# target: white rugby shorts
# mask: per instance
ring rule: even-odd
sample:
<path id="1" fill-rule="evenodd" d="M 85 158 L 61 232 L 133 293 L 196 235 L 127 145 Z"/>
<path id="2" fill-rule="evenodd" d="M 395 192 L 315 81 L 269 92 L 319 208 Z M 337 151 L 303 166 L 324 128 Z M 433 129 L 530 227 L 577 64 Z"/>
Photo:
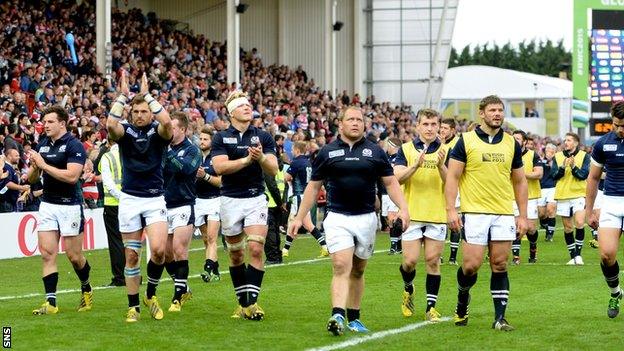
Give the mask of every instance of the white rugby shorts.
<path id="1" fill-rule="evenodd" d="M 407 230 L 402 234 L 401 239 L 404 241 L 412 241 L 421 239 L 424 237 L 438 241 L 445 241 L 446 238 L 447 226 L 446 224 L 430 223 L 411 221 L 409 226 Z"/>
<path id="2" fill-rule="evenodd" d="M 622 205 L 624 201 L 624 197 L 618 196 L 610 196 L 604 195 L 602 199 L 602 206 L 600 214 L 599 223 L 599 227 L 604 228 L 618 228 L 624 230 L 624 206 Z"/>
<path id="3" fill-rule="evenodd" d="M 398 206 L 391 200 L 389 195 L 387 194 L 383 194 L 381 198 L 381 215 L 385 217 L 386 215 L 387 217 L 389 212 L 398 212 L 399 210 Z"/>
<path id="4" fill-rule="evenodd" d="M 195 226 L 198 227 L 204 224 L 208 221 L 220 221 L 220 207 L 221 197 L 214 197 L 216 198 L 206 199 L 196 198 L 196 203 L 194 208 L 195 216 Z"/>
<path id="5" fill-rule="evenodd" d="M 167 211 L 164 196 L 152 197 L 143 198 L 127 194 L 122 192 L 119 201 L 119 228 L 121 233 L 131 233 L 142 229 L 145 227 L 158 222 L 167 222 Z"/>
<path id="6" fill-rule="evenodd" d="M 464 216 L 463 224 L 464 222 L 465 238 L 467 243 L 478 245 L 487 246 L 490 241 L 512 241 L 516 239 L 516 228 L 514 216 L 510 215 L 475 214 L 466 213 Z"/>
<path id="7" fill-rule="evenodd" d="M 583 197 L 573 199 L 561 200 L 557 200 L 557 205 L 556 214 L 563 217 L 572 217 L 576 213 L 585 209 L 585 198 Z"/>
<path id="8" fill-rule="evenodd" d="M 541 197 L 540 197 L 538 202 L 538 206 L 543 207 L 544 207 L 549 203 L 556 203 L 556 201 L 554 198 L 555 190 L 554 186 L 553 188 L 549 188 L 541 189 Z"/>
<path id="9" fill-rule="evenodd" d="M 168 234 L 174 234 L 175 229 L 186 226 L 194 224 L 195 220 L 194 211 L 194 206 L 188 205 L 168 209 L 167 212 Z"/>
<path id="10" fill-rule="evenodd" d="M 538 219 L 538 200 L 540 199 L 529 199 L 527 205 L 527 219 L 532 220 Z M 516 203 L 515 200 L 513 202 L 514 216 L 519 216 L 519 211 Z"/>
<path id="11" fill-rule="evenodd" d="M 267 225 L 268 207 L 267 197 L 263 194 L 252 198 L 234 198 L 225 196 L 221 196 L 220 216 L 223 236 L 234 236 L 240 234 L 243 230 L 243 228 L 254 225 Z"/>
<path id="12" fill-rule="evenodd" d="M 58 231 L 61 236 L 77 236 L 83 231 L 84 217 L 82 206 L 80 204 L 72 205 L 53 204 L 41 201 L 38 213 L 38 231 Z"/>
<path id="13" fill-rule="evenodd" d="M 332 212 L 328 212 L 323 224 L 325 231 L 325 238 L 329 252 L 334 253 L 354 247 L 354 254 L 361 259 L 369 259 L 373 253 L 375 241 L 375 236 L 377 228 L 377 217 L 375 212 L 358 215 L 348 215 Z"/>

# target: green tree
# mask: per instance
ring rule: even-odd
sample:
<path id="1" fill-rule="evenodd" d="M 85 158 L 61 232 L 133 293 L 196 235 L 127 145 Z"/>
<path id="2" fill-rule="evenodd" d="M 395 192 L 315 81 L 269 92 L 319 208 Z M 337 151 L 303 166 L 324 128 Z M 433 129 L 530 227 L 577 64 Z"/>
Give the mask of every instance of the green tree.
<path id="1" fill-rule="evenodd" d="M 570 77 L 570 64 L 572 57 L 570 51 L 566 50 L 563 45 L 563 41 L 559 40 L 556 44 L 549 40 L 537 42 L 534 40 L 521 42 L 515 47 L 509 42 L 500 47 L 496 44 L 475 45 L 474 47 L 468 46 L 464 47 L 459 55 L 453 47 L 449 63 L 449 67 L 453 67 L 467 65 L 485 65 L 550 76 L 559 76 L 559 71 L 564 70 Z"/>

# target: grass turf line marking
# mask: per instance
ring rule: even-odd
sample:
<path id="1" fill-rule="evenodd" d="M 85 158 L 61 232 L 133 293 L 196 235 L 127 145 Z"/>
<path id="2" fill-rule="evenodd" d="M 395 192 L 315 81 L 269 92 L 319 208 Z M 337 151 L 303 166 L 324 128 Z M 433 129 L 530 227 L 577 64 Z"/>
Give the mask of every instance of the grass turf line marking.
<path id="1" fill-rule="evenodd" d="M 418 329 L 434 323 L 426 321 L 411 324 L 398 328 L 385 330 L 377 332 L 367 335 L 351 339 L 341 342 L 329 345 L 308 349 L 305 351 L 325 351 L 336 350 L 354 346 L 367 342 L 378 339 L 382 339 L 388 336 L 409 332 L 413 330 Z M 441 322 L 445 322 L 451 320 L 448 316 L 441 318 Z"/>
<path id="2" fill-rule="evenodd" d="M 268 268 L 273 268 L 287 266 L 306 264 L 313 263 L 321 261 L 329 260 L 329 257 L 322 258 L 317 258 L 306 260 L 297 261 L 265 266 L 265 270 Z M 45 293 L 28 293 L 30 294 L 7 296 L 0 296 L 0 301 L 3 301 L 28 298 L 41 296 L 45 296 Z M 66 289 L 64 290 L 58 290 L 56 293 L 57 295 L 70 293 L 81 292 L 81 289 Z M 91 290 L 103 290 L 117 288 L 113 286 L 93 286 Z M 195 278 L 199 278 L 201 274 L 196 274 L 192 275 L 189 275 L 188 279 Z M 159 282 L 171 281 L 171 278 L 162 278 Z M 218 272 L 223 275 L 229 274 L 229 270 Z M 378 250 L 373 253 L 382 253 L 390 250 Z"/>

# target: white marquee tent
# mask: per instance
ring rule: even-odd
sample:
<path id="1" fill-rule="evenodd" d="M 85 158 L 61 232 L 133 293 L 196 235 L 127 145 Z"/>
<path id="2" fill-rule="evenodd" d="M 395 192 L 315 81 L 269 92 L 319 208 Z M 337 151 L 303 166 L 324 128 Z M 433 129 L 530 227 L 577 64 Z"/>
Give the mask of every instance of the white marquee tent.
<path id="1" fill-rule="evenodd" d="M 474 65 L 456 67 L 448 69 L 445 76 L 441 100 L 441 109 L 445 116 L 477 120 L 478 101 L 485 96 L 495 94 L 506 102 L 506 120 L 514 126 L 539 135 L 561 136 L 570 130 L 571 120 L 572 82 L 568 80 L 494 67 Z M 540 118 L 525 118 L 525 109 L 535 110 Z"/>

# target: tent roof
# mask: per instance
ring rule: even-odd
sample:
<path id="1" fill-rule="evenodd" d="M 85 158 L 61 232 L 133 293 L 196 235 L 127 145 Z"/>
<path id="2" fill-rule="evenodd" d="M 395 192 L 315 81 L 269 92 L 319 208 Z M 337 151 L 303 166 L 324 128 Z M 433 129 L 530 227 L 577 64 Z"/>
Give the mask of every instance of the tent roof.
<path id="1" fill-rule="evenodd" d="M 572 98 L 572 82 L 568 80 L 489 66 L 471 65 L 473 66 L 461 66 L 447 69 L 441 99 L 446 100 L 477 100 L 489 95 L 495 94 L 503 99 Z"/>

